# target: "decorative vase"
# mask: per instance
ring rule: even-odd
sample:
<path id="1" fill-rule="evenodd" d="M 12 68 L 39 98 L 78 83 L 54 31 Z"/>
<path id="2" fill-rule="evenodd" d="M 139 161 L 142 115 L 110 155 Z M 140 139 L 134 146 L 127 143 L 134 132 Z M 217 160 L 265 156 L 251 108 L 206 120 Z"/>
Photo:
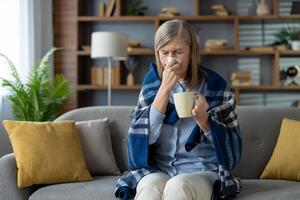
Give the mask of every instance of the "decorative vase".
<path id="1" fill-rule="evenodd" d="M 128 75 L 127 74 L 126 84 L 129 86 L 133 86 L 134 84 L 134 77 L 132 73 L 130 71 Z"/>
<path id="2" fill-rule="evenodd" d="M 270 10 L 268 4 L 267 5 L 266 0 L 260 0 L 259 5 L 258 3 L 256 11 L 257 15 L 261 16 L 265 15 L 269 15 L 270 14 Z"/>
<path id="3" fill-rule="evenodd" d="M 299 51 L 300 49 L 300 40 L 294 40 L 296 41 L 291 41 L 291 46 L 292 50 L 296 50 Z"/>

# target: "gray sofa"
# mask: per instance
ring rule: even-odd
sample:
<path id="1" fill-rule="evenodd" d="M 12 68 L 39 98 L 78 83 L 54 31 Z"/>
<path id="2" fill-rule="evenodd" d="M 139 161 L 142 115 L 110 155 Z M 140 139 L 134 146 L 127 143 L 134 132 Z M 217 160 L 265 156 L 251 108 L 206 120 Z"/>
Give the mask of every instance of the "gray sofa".
<path id="1" fill-rule="evenodd" d="M 286 117 L 300 120 L 300 110 L 295 108 L 277 108 L 255 107 L 238 107 L 237 111 L 243 140 L 243 147 L 242 158 L 234 173 L 242 178 L 242 192 L 238 194 L 237 199 L 244 200 L 279 200 L 300 199 L 300 183 L 292 181 L 280 180 L 258 180 L 259 177 L 271 155 L 277 139 L 280 128 L 282 118 Z M 23 200 L 27 199 L 34 200 L 77 200 L 114 199 L 114 188 L 118 176 L 108 176 L 94 177 L 94 181 L 88 182 L 71 183 L 43 186 L 36 186 L 24 189 L 18 189 L 16 186 L 16 165 L 13 153 L 3 156 L 0 160 L 0 200 Z M 111 125 L 113 148 L 117 163 L 121 171 L 127 170 L 126 148 L 125 143 L 127 131 L 130 123 L 130 114 L 134 107 L 88 107 L 69 112 L 59 117 L 57 120 L 69 119 L 80 121 L 108 117 L 112 120 Z"/>

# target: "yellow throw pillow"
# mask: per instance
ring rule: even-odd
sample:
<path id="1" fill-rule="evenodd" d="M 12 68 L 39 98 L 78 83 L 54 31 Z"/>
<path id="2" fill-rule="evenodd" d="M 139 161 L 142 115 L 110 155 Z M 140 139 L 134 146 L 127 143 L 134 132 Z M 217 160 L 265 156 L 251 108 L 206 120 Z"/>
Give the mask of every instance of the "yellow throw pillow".
<path id="1" fill-rule="evenodd" d="M 87 181 L 92 180 L 90 173 L 87 169 L 78 135 L 76 131 L 75 122 L 71 121 L 47 122 L 36 122 L 16 121 L 4 120 L 3 124 L 9 136 L 15 155 L 18 171 L 17 177 L 18 187 L 22 188 L 36 184 L 48 184 L 81 181 Z"/>
<path id="2" fill-rule="evenodd" d="M 263 179 L 282 179 L 289 180 L 300 181 L 300 130 L 300 121 L 292 120 L 293 119 L 284 118 L 281 127 L 279 136 L 273 153 L 260 178 Z"/>

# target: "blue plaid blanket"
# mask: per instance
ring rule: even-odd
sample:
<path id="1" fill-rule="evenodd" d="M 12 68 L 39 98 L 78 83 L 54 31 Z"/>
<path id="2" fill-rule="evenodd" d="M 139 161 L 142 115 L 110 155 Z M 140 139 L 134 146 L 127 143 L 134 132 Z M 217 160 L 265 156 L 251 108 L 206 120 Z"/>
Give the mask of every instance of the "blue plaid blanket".
<path id="1" fill-rule="evenodd" d="M 235 102 L 233 93 L 230 89 L 225 80 L 216 73 L 203 67 L 204 73 L 204 77 L 207 84 L 207 91 L 205 97 L 209 105 L 208 113 L 210 130 L 218 161 L 219 180 L 215 182 L 212 199 L 228 199 L 235 196 L 240 187 L 240 182 L 229 173 L 236 166 L 240 159 L 242 147 L 242 143 L 240 135 L 240 131 L 235 110 Z M 137 105 L 131 116 L 132 120 L 131 126 L 129 130 L 127 141 L 128 155 L 128 163 L 130 171 L 124 172 L 117 182 L 115 193 L 116 197 L 125 200 L 134 198 L 137 184 L 141 178 L 148 174 L 156 171 L 155 164 L 151 162 L 151 144 L 149 147 L 149 134 L 151 130 L 149 124 L 149 117 L 150 107 L 156 95 L 161 83 L 154 64 L 151 64 L 150 69 L 144 79 Z M 200 143 L 203 136 L 202 130 L 196 125 L 192 131 L 185 146 L 187 151 L 191 151 L 196 145 Z M 169 101 L 167 108 L 166 115 L 163 123 L 171 125 L 175 124 L 179 118 L 176 112 L 174 105 Z"/>

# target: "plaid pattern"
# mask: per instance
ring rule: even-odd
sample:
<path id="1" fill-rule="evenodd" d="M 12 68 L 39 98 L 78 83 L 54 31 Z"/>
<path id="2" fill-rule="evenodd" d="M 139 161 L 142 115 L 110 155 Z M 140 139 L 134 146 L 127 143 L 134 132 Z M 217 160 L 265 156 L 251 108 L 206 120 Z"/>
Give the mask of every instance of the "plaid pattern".
<path id="1" fill-rule="evenodd" d="M 230 174 L 230 172 L 240 160 L 242 145 L 237 117 L 235 110 L 235 102 L 233 93 L 228 86 L 225 80 L 221 78 L 218 74 L 208 69 L 204 68 L 205 78 L 207 85 L 207 93 L 205 96 L 209 106 L 208 112 L 209 116 L 209 124 L 214 146 L 216 151 L 219 169 L 219 179 L 214 185 L 214 193 L 212 199 L 228 199 L 235 196 L 240 187 L 239 181 Z M 154 64 L 153 63 L 145 77 L 141 91 L 139 96 L 138 105 L 132 113 L 132 123 L 129 131 L 127 140 L 128 154 L 128 163 L 131 171 L 124 172 L 117 182 L 115 193 L 116 197 L 126 200 L 134 198 L 136 186 L 141 178 L 148 174 L 156 171 L 155 165 L 151 161 L 151 146 L 149 146 L 149 140 L 148 136 L 150 132 L 149 117 L 150 107 L 156 95 L 161 83 Z M 202 141 L 203 137 L 202 130 L 197 126 L 195 126 L 185 145 L 186 151 L 191 151 L 194 147 Z M 165 124 L 173 125 L 179 118 L 173 104 L 169 102 L 167 107 L 166 116 L 164 120 Z"/>

